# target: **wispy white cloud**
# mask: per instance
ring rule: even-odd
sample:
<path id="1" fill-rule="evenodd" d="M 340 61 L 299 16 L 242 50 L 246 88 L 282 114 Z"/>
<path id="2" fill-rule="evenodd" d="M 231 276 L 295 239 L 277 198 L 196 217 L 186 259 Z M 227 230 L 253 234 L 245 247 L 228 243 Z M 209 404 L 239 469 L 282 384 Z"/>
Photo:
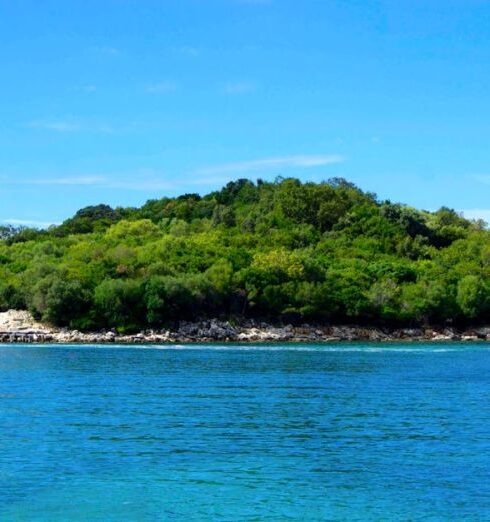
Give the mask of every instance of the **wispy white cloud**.
<path id="1" fill-rule="evenodd" d="M 175 83 L 171 82 L 165 82 L 167 81 L 163 82 L 157 83 L 147 86 L 146 91 L 149 93 L 165 93 L 175 91 L 177 87 Z"/>
<path id="2" fill-rule="evenodd" d="M 235 3 L 242 4 L 262 5 L 271 4 L 273 0 L 233 0 Z"/>
<path id="3" fill-rule="evenodd" d="M 58 119 L 60 120 L 51 119 L 49 120 L 36 120 L 28 122 L 23 126 L 30 128 L 39 130 L 63 133 L 92 132 L 106 134 L 112 134 L 116 132 L 116 130 L 112 125 L 88 122 L 83 124 L 77 121 Z"/>
<path id="4" fill-rule="evenodd" d="M 481 209 L 477 208 L 475 209 L 466 209 L 462 210 L 462 212 L 465 218 L 470 219 L 478 220 L 481 219 L 488 223 L 490 223 L 490 208 L 488 209 Z"/>
<path id="5" fill-rule="evenodd" d="M 3 185 L 39 186 L 80 187 L 109 188 L 136 191 L 151 191 L 174 190 L 184 187 L 196 187 L 222 184 L 231 180 L 233 176 L 224 173 L 220 175 L 216 174 L 196 176 L 194 173 L 184 175 L 180 177 L 171 179 L 166 178 L 165 175 L 151 169 L 141 169 L 130 173 L 124 173 L 119 176 L 113 173 L 105 175 L 85 175 L 69 177 L 56 177 L 32 179 L 21 179 L 5 177 L 1 178 Z"/>
<path id="6" fill-rule="evenodd" d="M 148 179 L 150 180 L 132 181 L 109 181 L 106 183 L 106 187 L 123 189 L 130 190 L 167 190 L 172 189 L 180 185 L 185 185 L 185 182 L 181 182 L 165 180 L 161 179 Z"/>
<path id="7" fill-rule="evenodd" d="M 197 57 L 200 53 L 201 52 L 199 48 L 193 46 L 183 45 L 185 46 L 175 47 L 173 49 L 174 51 L 183 55 L 189 56 L 192 57 Z"/>
<path id="8" fill-rule="evenodd" d="M 82 85 L 79 85 L 72 87 L 73 92 L 90 94 L 97 92 L 97 86 L 93 84 L 86 84 Z"/>
<path id="9" fill-rule="evenodd" d="M 292 156 L 274 157 L 242 162 L 223 164 L 199 168 L 193 171 L 184 172 L 181 176 L 169 178 L 162 172 L 154 169 L 139 169 L 132 172 L 94 174 L 90 173 L 68 176 L 58 176 L 31 178 L 23 178 L 7 176 L 0 176 L 3 185 L 16 185 L 107 188 L 137 191 L 153 191 L 174 190 L 184 187 L 196 187 L 213 186 L 223 184 L 242 175 L 260 172 L 264 176 L 269 176 L 277 174 L 277 169 L 303 169 L 323 166 L 343 162 L 343 157 L 336 155 L 298 155 Z"/>
<path id="10" fill-rule="evenodd" d="M 69 177 L 69 176 L 20 180 L 5 178 L 2 183 L 13 185 L 31 185 L 54 186 L 78 186 L 111 188 L 115 188 L 131 190 L 159 190 L 170 189 L 182 184 L 186 184 L 185 180 L 172 181 L 166 180 L 156 176 L 147 176 L 145 170 L 135 172 L 131 175 L 127 175 L 121 178 L 114 175 L 100 176 L 102 175 L 86 175 Z"/>
<path id="11" fill-rule="evenodd" d="M 95 51 L 103 55 L 110 56 L 116 56 L 120 55 L 120 50 L 115 47 L 109 46 L 98 46 L 91 48 Z"/>
<path id="12" fill-rule="evenodd" d="M 252 92 L 256 90 L 256 85 L 250 82 L 233 82 L 225 84 L 224 91 L 227 94 L 243 94 Z"/>
<path id="13" fill-rule="evenodd" d="M 10 218 L 3 220 L 3 223 L 18 226 L 32 226 L 38 228 L 46 228 L 53 225 L 58 225 L 60 222 L 41 221 Z"/>
<path id="14" fill-rule="evenodd" d="M 68 177 L 50 178 L 29 180 L 25 182 L 26 184 L 45 185 L 99 185 L 105 183 L 105 178 L 98 176 L 79 176 L 77 177 Z"/>
<path id="15" fill-rule="evenodd" d="M 344 157 L 337 155 L 296 155 L 289 156 L 265 158 L 256 160 L 233 163 L 224 164 L 200 168 L 195 171 L 196 174 L 225 174 L 242 173 L 262 170 L 266 171 L 268 170 L 281 168 L 285 169 L 298 168 L 309 168 L 329 165 L 330 164 L 340 163 L 344 161 Z"/>
<path id="16" fill-rule="evenodd" d="M 474 179 L 479 182 L 481 183 L 490 185 L 490 175 L 476 175 L 478 176 L 474 176 Z"/>
<path id="17" fill-rule="evenodd" d="M 27 123 L 27 127 L 37 129 L 46 130 L 64 133 L 71 132 L 75 132 L 81 130 L 81 126 L 77 123 L 69 121 L 61 120 L 38 120 Z"/>

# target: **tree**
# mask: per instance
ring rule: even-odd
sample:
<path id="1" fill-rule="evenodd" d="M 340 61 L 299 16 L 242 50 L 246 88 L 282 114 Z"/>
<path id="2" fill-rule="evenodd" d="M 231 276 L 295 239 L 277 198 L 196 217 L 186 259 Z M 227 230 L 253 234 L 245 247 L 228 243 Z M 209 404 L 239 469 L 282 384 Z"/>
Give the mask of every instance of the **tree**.
<path id="1" fill-rule="evenodd" d="M 457 289 L 457 303 L 465 316 L 471 319 L 478 317 L 487 311 L 490 303 L 489 298 L 490 297 L 488 288 L 484 281 L 479 277 L 475 275 L 467 275 L 459 281 Z"/>
<path id="2" fill-rule="evenodd" d="M 39 281 L 35 286 L 30 298 L 30 307 L 35 316 L 47 322 L 61 326 L 70 326 L 84 314 L 88 311 L 90 304 L 90 292 L 82 286 L 80 282 L 66 280 L 59 274 L 53 274 Z"/>
<path id="3" fill-rule="evenodd" d="M 84 208 L 60 226 L 43 230 L 0 227 L 0 310 L 28 307 L 38 318 L 79 328 L 110 327 L 125 331 L 179 320 L 235 314 L 274 320 L 405 323 L 409 324 L 482 322 L 487 319 L 490 309 L 490 231 L 445 207 L 436 212 L 421 211 L 399 204 L 381 201 L 341 178 L 319 183 L 303 183 L 296 179 L 277 178 L 274 182 L 240 180 L 227 184 L 223 189 L 203 196 L 195 194 L 151 200 L 140 208 L 112 208 L 104 204 Z"/>
<path id="4" fill-rule="evenodd" d="M 98 317 L 102 319 L 102 325 L 118 329 L 120 331 L 135 330 L 145 324 L 145 310 L 143 302 L 143 291 L 142 286 L 139 281 L 131 280 L 120 280 L 109 279 L 104 281 L 95 289 L 94 298 L 94 302 Z"/>

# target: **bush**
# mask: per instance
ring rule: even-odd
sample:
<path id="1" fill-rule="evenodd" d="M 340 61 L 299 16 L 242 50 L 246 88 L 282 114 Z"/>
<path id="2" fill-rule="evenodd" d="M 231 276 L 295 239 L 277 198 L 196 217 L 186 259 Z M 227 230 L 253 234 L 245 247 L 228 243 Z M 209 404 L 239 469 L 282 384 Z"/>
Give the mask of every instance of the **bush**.
<path id="1" fill-rule="evenodd" d="M 29 306 L 34 316 L 53 324 L 61 326 L 70 326 L 83 315 L 88 312 L 91 303 L 89 291 L 82 286 L 80 282 L 66 280 L 57 275 L 51 275 L 37 282 L 30 296 Z"/>
<path id="2" fill-rule="evenodd" d="M 146 323 L 145 318 L 145 310 L 143 298 L 143 288 L 139 281 L 132 280 L 110 279 L 102 282 L 95 290 L 94 297 L 94 303 L 98 318 L 103 326 L 114 328 L 127 331 L 136 330 Z"/>

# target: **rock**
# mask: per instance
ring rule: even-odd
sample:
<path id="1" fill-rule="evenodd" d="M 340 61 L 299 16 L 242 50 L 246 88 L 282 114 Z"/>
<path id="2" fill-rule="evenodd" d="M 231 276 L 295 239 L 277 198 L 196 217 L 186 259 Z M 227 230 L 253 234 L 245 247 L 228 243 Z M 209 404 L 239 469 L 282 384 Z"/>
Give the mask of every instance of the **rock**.
<path id="1" fill-rule="evenodd" d="M 453 339 L 453 337 L 447 335 L 441 334 L 436 334 L 432 336 L 431 340 L 434 341 L 449 341 Z"/>
<path id="2" fill-rule="evenodd" d="M 423 332 L 422 329 L 416 328 L 409 328 L 405 329 L 402 329 L 401 332 L 402 336 L 407 337 L 414 338 L 423 336 Z"/>
<path id="3" fill-rule="evenodd" d="M 50 328 L 36 321 L 28 311 L 10 310 L 9 311 L 0 313 L 0 331 L 5 332 L 18 332 L 29 333 L 34 332 L 38 334 L 41 333 L 49 333 L 57 329 Z"/>
<path id="4" fill-rule="evenodd" d="M 480 339 L 490 339 L 490 327 L 482 327 L 478 328 L 475 328 L 472 332 L 473 335 L 475 335 Z"/>
<path id="5" fill-rule="evenodd" d="M 451 339 L 451 340 L 455 340 L 459 338 L 459 337 L 452 328 L 445 328 L 443 331 L 443 335 L 444 335 Z"/>
<path id="6" fill-rule="evenodd" d="M 126 343 L 141 344 L 146 343 L 159 344 L 163 343 L 210 342 L 332 342 L 362 340 L 369 341 L 387 341 L 399 339 L 445 341 L 461 339 L 465 341 L 490 340 L 490 327 L 480 327 L 466 330 L 461 337 L 454 328 L 445 328 L 441 331 L 432 329 L 408 328 L 393 330 L 388 330 L 371 327 L 347 326 L 333 326 L 329 327 L 304 324 L 300 326 L 275 326 L 252 319 L 245 321 L 238 326 L 232 326 L 229 322 L 216 319 L 192 322 L 182 321 L 176 330 L 164 330 L 158 331 L 151 329 L 132 335 L 119 335 L 114 329 L 88 333 L 64 328 L 55 328 L 39 323 L 27 311 L 11 311 L 0 313 L 0 342 L 25 343 L 37 342 L 74 343 Z"/>

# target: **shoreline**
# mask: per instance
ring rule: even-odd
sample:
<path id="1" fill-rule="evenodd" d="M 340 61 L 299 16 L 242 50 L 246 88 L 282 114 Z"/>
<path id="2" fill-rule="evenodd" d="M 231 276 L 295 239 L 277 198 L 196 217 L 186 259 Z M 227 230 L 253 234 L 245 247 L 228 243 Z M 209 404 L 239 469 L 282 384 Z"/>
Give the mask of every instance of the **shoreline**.
<path id="1" fill-rule="evenodd" d="M 27 311 L 11 311 L 0 313 L 0 343 L 12 344 L 174 344 L 233 343 L 327 343 L 361 341 L 382 342 L 445 342 L 452 341 L 461 342 L 490 341 L 490 326 L 461 329 L 451 328 L 387 328 L 339 325 L 335 326 L 322 326 L 305 324 L 300 326 L 285 325 L 279 326 L 253 320 L 245 321 L 239 325 L 233 325 L 229 322 L 215 319 L 192 322 L 182 321 L 176 330 L 165 329 L 161 330 L 150 329 L 134 334 L 119 334 L 114 331 L 86 332 L 53 327 L 35 321 Z"/>

